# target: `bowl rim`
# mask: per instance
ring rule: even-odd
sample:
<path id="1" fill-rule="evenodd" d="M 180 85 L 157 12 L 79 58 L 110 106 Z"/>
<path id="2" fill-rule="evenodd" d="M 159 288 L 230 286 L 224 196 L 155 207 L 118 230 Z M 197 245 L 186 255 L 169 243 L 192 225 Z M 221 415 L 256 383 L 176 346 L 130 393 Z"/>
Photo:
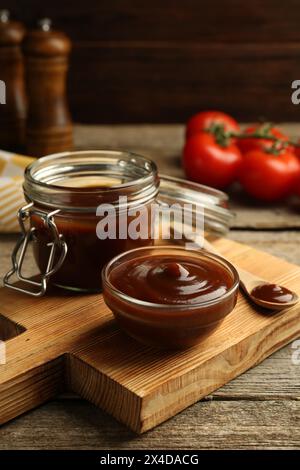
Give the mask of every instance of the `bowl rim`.
<path id="1" fill-rule="evenodd" d="M 237 289 L 240 283 L 239 275 L 235 267 L 227 260 L 221 256 L 210 252 L 202 248 L 198 247 L 186 248 L 181 246 L 171 245 L 159 245 L 157 246 L 145 246 L 126 251 L 114 257 L 103 267 L 101 275 L 102 277 L 102 293 L 105 294 L 104 289 L 107 286 L 116 298 L 117 297 L 136 306 L 142 306 L 153 310 L 158 309 L 178 311 L 187 310 L 198 310 L 201 308 L 217 304 L 231 296 Z M 148 250 L 156 251 L 170 249 L 183 253 L 191 252 L 195 253 L 199 252 L 202 257 L 208 258 L 213 260 L 225 267 L 233 276 L 233 284 L 224 295 L 215 299 L 193 304 L 164 304 L 151 302 L 138 299 L 123 292 L 116 288 L 109 280 L 109 271 L 114 263 L 118 262 L 121 258 L 125 258 L 131 254 L 144 252 Z"/>

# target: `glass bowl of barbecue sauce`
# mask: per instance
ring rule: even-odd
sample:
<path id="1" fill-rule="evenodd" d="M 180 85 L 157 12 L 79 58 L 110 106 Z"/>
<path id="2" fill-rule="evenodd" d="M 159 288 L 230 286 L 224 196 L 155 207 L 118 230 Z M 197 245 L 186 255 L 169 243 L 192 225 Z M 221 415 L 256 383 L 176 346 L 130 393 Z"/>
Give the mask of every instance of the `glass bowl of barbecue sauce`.
<path id="1" fill-rule="evenodd" d="M 228 261 L 214 254 L 208 253 L 203 250 L 189 249 L 173 246 L 141 247 L 120 255 L 111 260 L 105 267 L 102 272 L 103 296 L 106 303 L 113 313 L 120 326 L 128 335 L 145 344 L 161 348 L 182 349 L 194 346 L 215 330 L 222 321 L 233 309 L 237 300 L 239 281 L 238 273 Z"/>

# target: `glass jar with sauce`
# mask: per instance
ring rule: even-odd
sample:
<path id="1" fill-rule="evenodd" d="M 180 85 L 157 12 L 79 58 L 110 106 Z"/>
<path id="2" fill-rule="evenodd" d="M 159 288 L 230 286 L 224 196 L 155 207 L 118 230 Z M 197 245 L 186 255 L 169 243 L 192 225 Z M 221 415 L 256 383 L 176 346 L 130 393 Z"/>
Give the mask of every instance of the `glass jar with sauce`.
<path id="1" fill-rule="evenodd" d="M 101 290 L 101 271 L 104 265 L 115 256 L 126 251 L 143 246 L 150 246 L 157 242 L 152 237 L 152 216 L 150 212 L 153 202 L 160 205 L 189 203 L 204 212 L 205 230 L 215 233 L 226 233 L 233 216 L 227 208 L 227 196 L 222 192 L 193 183 L 169 177 L 159 176 L 155 163 L 144 157 L 127 152 L 108 150 L 69 152 L 44 157 L 31 164 L 25 171 L 24 194 L 28 204 L 19 210 L 19 218 L 22 234 L 13 253 L 13 269 L 5 276 L 4 285 L 39 297 L 46 292 L 48 282 L 72 291 L 89 292 Z M 126 229 L 134 218 L 131 214 L 143 208 L 149 216 L 142 228 L 140 236 L 132 237 L 120 232 L 120 220 L 126 220 Z M 22 267 L 29 242 L 32 242 L 34 257 L 41 274 L 37 280 L 26 278 L 22 273 Z M 115 233 L 109 237 L 99 237 L 97 230 L 99 223 L 107 214 L 97 210 L 100 205 L 104 211 L 106 206 L 114 210 Z M 14 285 L 11 280 L 14 274 L 21 281 L 21 285 Z"/>

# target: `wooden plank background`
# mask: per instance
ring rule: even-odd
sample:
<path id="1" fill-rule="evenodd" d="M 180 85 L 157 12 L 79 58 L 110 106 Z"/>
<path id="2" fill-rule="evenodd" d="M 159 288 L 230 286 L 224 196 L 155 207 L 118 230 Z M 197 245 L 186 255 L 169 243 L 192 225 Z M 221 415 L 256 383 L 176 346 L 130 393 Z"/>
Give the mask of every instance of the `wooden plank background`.
<path id="1" fill-rule="evenodd" d="M 69 79 L 69 97 L 74 120 L 87 123 L 184 122 L 193 112 L 206 108 L 219 108 L 231 113 L 240 119 L 298 120 L 300 109 L 291 103 L 291 82 L 300 77 L 300 6 L 298 0 L 253 0 L 247 3 L 236 0 L 202 0 L 151 0 L 120 0 L 108 1 L 88 0 L 84 2 L 55 0 L 44 2 L 37 0 L 9 0 L 8 4 L 13 16 L 31 26 L 41 17 L 48 16 L 52 18 L 56 27 L 65 31 L 71 38 L 74 44 Z"/>

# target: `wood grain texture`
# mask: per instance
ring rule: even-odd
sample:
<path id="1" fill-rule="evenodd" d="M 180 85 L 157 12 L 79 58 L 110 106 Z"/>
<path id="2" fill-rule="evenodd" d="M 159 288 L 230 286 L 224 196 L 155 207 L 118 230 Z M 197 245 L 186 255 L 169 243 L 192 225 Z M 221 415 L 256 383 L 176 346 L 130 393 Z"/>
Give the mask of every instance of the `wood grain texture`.
<path id="1" fill-rule="evenodd" d="M 69 90 L 74 120 L 89 123 L 174 122 L 186 121 L 191 115 L 202 109 L 222 109 L 239 119 L 261 119 L 270 120 L 287 119 L 297 121 L 299 114 L 298 107 L 291 102 L 291 82 L 300 74 L 299 51 L 300 43 L 267 45 L 263 44 L 213 44 L 201 43 L 188 45 L 163 43 L 162 44 L 108 43 L 99 42 L 95 44 L 85 43 L 75 44 L 70 73 Z M 88 67 L 82 67 L 86 60 Z M 72 80 L 72 75 L 76 75 L 76 80 Z"/>
<path id="2" fill-rule="evenodd" d="M 180 352 L 161 351 L 145 347 L 130 339 L 118 329 L 101 296 L 97 295 L 76 297 L 54 292 L 41 299 L 34 299 L 3 288 L 0 292 L 0 310 L 3 316 L 22 325 L 27 330 L 15 338 L 6 341 L 7 364 L 1 366 L 0 389 L 0 422 L 3 423 L 53 397 L 64 385 L 65 377 L 67 387 L 99 406 L 136 432 L 141 433 L 154 427 L 210 393 L 257 363 L 299 335 L 300 310 L 299 305 L 277 314 L 258 312 L 241 295 L 233 313 L 227 317 L 216 331 L 194 348 Z M 300 293 L 298 282 L 300 271 L 299 267 L 232 241 L 221 239 L 214 242 L 218 251 L 235 264 L 268 280 L 282 284 Z"/>
<path id="3" fill-rule="evenodd" d="M 48 404 L 0 428 L 0 449 L 32 449 L 115 450 L 141 449 L 146 451 L 153 449 L 177 450 L 184 449 L 198 450 L 212 449 L 299 449 L 300 433 L 298 424 L 300 415 L 300 402 L 279 400 L 257 401 L 239 399 L 233 400 L 207 400 L 201 401 L 162 425 L 140 436 L 135 435 L 108 415 L 95 407 L 79 400 L 63 399 Z"/>
<path id="4" fill-rule="evenodd" d="M 181 122 L 198 109 L 215 107 L 224 109 L 242 119 L 257 119 L 260 115 L 270 119 L 281 119 L 298 120 L 298 109 L 290 103 L 290 84 L 299 74 L 299 8 L 296 0 L 288 0 L 283 4 L 278 0 L 255 0 L 247 6 L 238 0 L 219 0 L 213 3 L 206 1 L 155 0 L 150 3 L 145 0 L 118 0 L 113 2 L 90 0 L 86 3 L 52 1 L 41 4 L 38 0 L 10 0 L 9 6 L 16 17 L 30 26 L 40 17 L 50 16 L 57 28 L 65 31 L 71 38 L 74 44 L 69 85 L 69 96 L 74 119 L 81 122 L 120 122 Z"/>
<path id="5" fill-rule="evenodd" d="M 203 400 L 151 431 L 141 436 L 135 435 L 107 414 L 84 401 L 69 395 L 63 395 L 60 399 L 47 404 L 0 428 L 0 449 L 157 449 L 249 449 L 300 448 L 299 424 L 300 402 L 299 397 L 300 381 L 300 366 L 293 365 L 291 361 L 292 350 L 290 344 L 276 353 L 259 365 L 229 383 Z"/>
<path id="6" fill-rule="evenodd" d="M 198 0 L 187 0 L 183 3 L 179 0 L 152 0 L 151 5 L 145 0 L 115 0 L 114 2 L 89 0 L 85 4 L 75 1 L 62 3 L 56 0 L 42 4 L 36 0 L 10 0 L 9 5 L 14 15 L 30 24 L 39 16 L 50 16 L 59 28 L 64 28 L 73 39 L 81 40 L 96 41 L 100 39 L 110 41 L 122 41 L 129 40 L 133 41 L 208 42 L 254 42 L 261 43 L 288 42 L 300 40 L 298 27 L 300 16 L 297 0 L 289 0 L 284 4 L 279 0 L 254 0 L 249 4 L 241 5 L 240 0 L 218 0 L 213 4 L 207 0 L 202 1 L 200 5 Z"/>

